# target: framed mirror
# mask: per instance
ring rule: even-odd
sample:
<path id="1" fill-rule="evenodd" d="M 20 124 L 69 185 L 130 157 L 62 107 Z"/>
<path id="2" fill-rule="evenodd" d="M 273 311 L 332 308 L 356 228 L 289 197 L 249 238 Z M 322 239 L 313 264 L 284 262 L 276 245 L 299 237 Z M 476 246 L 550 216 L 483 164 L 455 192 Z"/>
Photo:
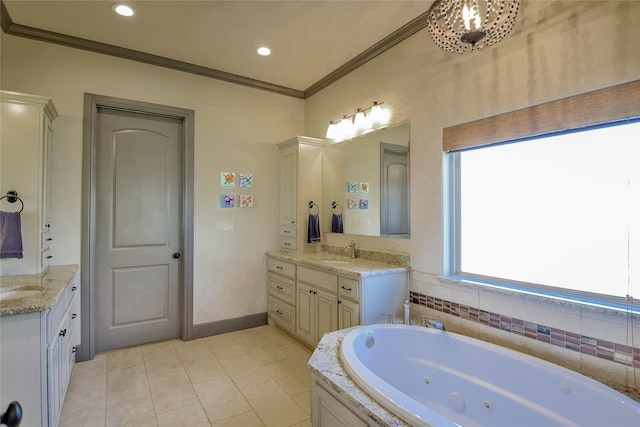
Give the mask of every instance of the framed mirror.
<path id="1" fill-rule="evenodd" d="M 323 154 L 323 206 L 331 215 L 325 215 L 322 224 L 322 231 L 326 233 L 337 232 L 354 235 L 406 238 L 410 237 L 410 190 L 409 167 L 410 126 L 406 124 L 386 128 L 344 142 L 324 145 Z M 341 230 L 336 227 L 337 221 L 342 224 Z"/>

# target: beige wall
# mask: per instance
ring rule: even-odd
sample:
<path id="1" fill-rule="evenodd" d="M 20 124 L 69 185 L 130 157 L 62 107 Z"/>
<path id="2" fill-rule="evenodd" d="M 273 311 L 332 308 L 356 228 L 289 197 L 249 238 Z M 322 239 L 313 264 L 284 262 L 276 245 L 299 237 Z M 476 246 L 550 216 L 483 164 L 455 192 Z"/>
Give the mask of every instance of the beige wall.
<path id="1" fill-rule="evenodd" d="M 264 251 L 278 248 L 278 222 L 279 172 L 277 143 L 304 132 L 304 101 L 193 75 L 83 51 L 11 36 L 4 34 L 2 40 L 2 89 L 51 97 L 60 115 L 55 122 L 55 141 L 53 165 L 53 211 L 55 240 L 54 253 L 56 264 L 80 264 L 81 230 L 82 127 L 84 92 L 167 105 L 195 110 L 194 318 L 194 324 L 202 324 L 219 320 L 266 312 L 266 266 Z M 219 184 L 219 174 L 223 171 L 253 173 L 255 186 L 251 190 L 255 200 L 253 209 L 220 209 L 218 197 L 223 191 Z M 215 231 L 216 221 L 235 221 L 235 231 Z"/>
<path id="2" fill-rule="evenodd" d="M 521 9 L 515 29 L 509 37 L 493 47 L 463 56 L 442 52 L 435 46 L 425 29 L 309 99 L 306 106 L 306 132 L 311 137 L 324 136 L 329 121 L 369 105 L 376 99 L 393 109 L 392 123 L 410 121 L 411 128 L 411 240 L 356 237 L 359 247 L 406 251 L 411 254 L 412 270 L 411 290 L 490 311 L 521 318 L 593 337 L 627 343 L 628 330 L 625 317 L 538 301 L 522 296 L 505 295 L 470 287 L 441 283 L 437 278 L 442 272 L 442 129 L 448 126 L 640 78 L 640 27 L 633 23 L 640 22 L 640 3 L 635 1 L 578 2 L 521 1 Z M 444 320 L 454 329 L 519 348 L 535 347 L 535 353 L 598 376 L 624 381 L 626 368 L 623 364 L 606 362 L 546 344 L 540 346 L 532 339 L 517 340 L 514 335 L 450 317 Z M 339 244 L 354 236 L 325 235 L 329 243 Z M 635 327 L 635 337 L 640 336 L 640 329 Z M 431 313 L 437 317 L 447 317 L 441 313 Z"/>
<path id="3" fill-rule="evenodd" d="M 442 273 L 441 168 L 441 139 L 443 127 L 639 78 L 640 3 L 636 1 L 553 2 L 524 0 L 514 33 L 496 46 L 463 57 L 438 51 L 425 29 L 307 100 L 303 101 L 132 62 L 4 35 L 2 41 L 2 88 L 53 97 L 61 116 L 56 123 L 54 211 L 57 239 L 56 256 L 59 263 L 78 263 L 80 254 L 82 115 L 82 93 L 89 92 L 189 108 L 196 110 L 195 175 L 195 324 L 266 311 L 264 251 L 277 248 L 278 156 L 274 144 L 298 134 L 323 138 L 329 121 L 380 100 L 393 109 L 393 123 L 411 122 L 411 239 L 356 238 L 360 248 L 409 251 L 413 265 L 411 290 L 505 314 L 517 313 L 522 317 L 590 336 L 626 342 L 629 331 L 622 316 L 562 306 L 440 282 L 436 277 Z M 453 318 L 445 320 L 452 328 L 533 352 L 580 370 L 624 382 L 627 367 L 529 341 Z M 256 209 L 230 212 L 217 209 L 217 173 L 222 170 L 242 170 L 256 176 Z M 215 232 L 215 220 L 235 219 L 236 232 Z M 324 235 L 327 243 L 343 243 L 344 236 Z M 251 126 L 242 124 L 250 116 Z"/>

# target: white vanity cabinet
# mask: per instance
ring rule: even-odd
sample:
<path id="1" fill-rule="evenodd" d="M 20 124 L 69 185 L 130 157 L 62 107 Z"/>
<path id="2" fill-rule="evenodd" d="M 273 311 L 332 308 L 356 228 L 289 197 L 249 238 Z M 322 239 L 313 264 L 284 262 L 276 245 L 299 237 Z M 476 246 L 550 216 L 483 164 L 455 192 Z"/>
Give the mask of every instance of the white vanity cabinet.
<path id="1" fill-rule="evenodd" d="M 312 375 L 311 402 L 311 416 L 312 426 L 317 427 L 357 427 L 376 426 L 379 424 L 369 418 L 365 420 L 362 414 L 349 403 L 327 387 L 323 385 L 319 379 Z"/>
<path id="2" fill-rule="evenodd" d="M 280 158 L 280 250 L 305 253 L 317 251 L 319 244 L 307 244 L 309 202 L 313 201 L 319 205 L 317 209 L 321 210 L 322 200 L 322 180 L 317 177 L 322 177 L 322 154 L 323 140 L 300 136 L 279 144 Z"/>
<path id="3" fill-rule="evenodd" d="M 22 229 L 23 259 L 0 259 L 0 271 L 2 276 L 40 273 L 47 270 L 52 258 L 51 207 L 51 158 L 53 139 L 52 123 L 58 114 L 50 98 L 4 91 L 0 91 L 1 110 L 0 115 L 1 126 L 0 147 L 0 196 L 5 196 L 8 190 L 16 190 L 24 205 L 21 215 Z M 12 205 L 3 198 L 0 208 L 6 211 L 18 211 L 22 205 L 19 200 Z"/>
<path id="4" fill-rule="evenodd" d="M 23 411 L 22 427 L 57 426 L 75 359 L 75 351 L 79 344 L 76 339 L 79 328 L 79 278 L 76 272 L 68 282 L 52 307 L 43 311 L 28 312 L 22 314 L 4 315 L 0 317 L 0 334 L 2 338 L 0 349 L 0 399 L 3 410 L 7 408 L 8 403 L 15 400 L 21 403 Z"/>
<path id="5" fill-rule="evenodd" d="M 306 267 L 298 266 L 296 283 L 297 291 L 297 320 L 296 324 L 298 337 L 315 347 L 324 334 L 338 329 L 338 306 L 337 287 L 338 279 L 336 274 Z"/>
<path id="6" fill-rule="evenodd" d="M 296 272 L 296 265 L 291 263 L 271 258 L 268 258 L 268 312 L 269 318 L 279 326 L 295 335 L 296 309 L 296 286 L 295 282 Z"/>
<path id="7" fill-rule="evenodd" d="M 389 313 L 398 316 L 402 316 L 403 302 L 408 296 L 408 269 L 380 263 L 366 263 L 366 272 L 355 273 L 346 266 L 342 268 L 331 268 L 324 266 L 317 254 L 288 254 L 281 252 L 268 256 L 268 313 L 270 321 L 274 323 L 311 347 L 315 347 L 325 333 L 360 325 L 372 324 L 384 321 Z"/>

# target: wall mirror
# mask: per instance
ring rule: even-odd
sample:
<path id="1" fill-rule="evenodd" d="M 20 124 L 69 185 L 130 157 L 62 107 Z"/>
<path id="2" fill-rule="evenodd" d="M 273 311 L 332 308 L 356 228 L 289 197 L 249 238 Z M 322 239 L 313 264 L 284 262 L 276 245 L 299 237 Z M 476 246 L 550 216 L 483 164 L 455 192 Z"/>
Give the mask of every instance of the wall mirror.
<path id="1" fill-rule="evenodd" d="M 385 128 L 344 142 L 325 145 L 323 152 L 323 208 L 332 214 L 323 216 L 322 231 L 326 233 L 336 232 L 334 214 L 341 215 L 343 234 L 404 238 L 410 237 L 410 206 L 409 157 L 410 127 L 406 124 Z"/>

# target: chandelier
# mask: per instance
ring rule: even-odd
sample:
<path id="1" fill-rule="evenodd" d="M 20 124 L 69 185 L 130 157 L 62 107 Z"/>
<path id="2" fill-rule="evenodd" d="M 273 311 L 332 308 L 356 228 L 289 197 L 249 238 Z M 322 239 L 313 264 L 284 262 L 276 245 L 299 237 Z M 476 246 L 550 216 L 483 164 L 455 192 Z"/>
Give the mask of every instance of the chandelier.
<path id="1" fill-rule="evenodd" d="M 520 0 L 436 0 L 427 12 L 428 27 L 431 36 L 438 47 L 445 51 L 460 54 L 480 49 L 497 43 L 510 33 L 513 28 L 519 8 Z"/>

